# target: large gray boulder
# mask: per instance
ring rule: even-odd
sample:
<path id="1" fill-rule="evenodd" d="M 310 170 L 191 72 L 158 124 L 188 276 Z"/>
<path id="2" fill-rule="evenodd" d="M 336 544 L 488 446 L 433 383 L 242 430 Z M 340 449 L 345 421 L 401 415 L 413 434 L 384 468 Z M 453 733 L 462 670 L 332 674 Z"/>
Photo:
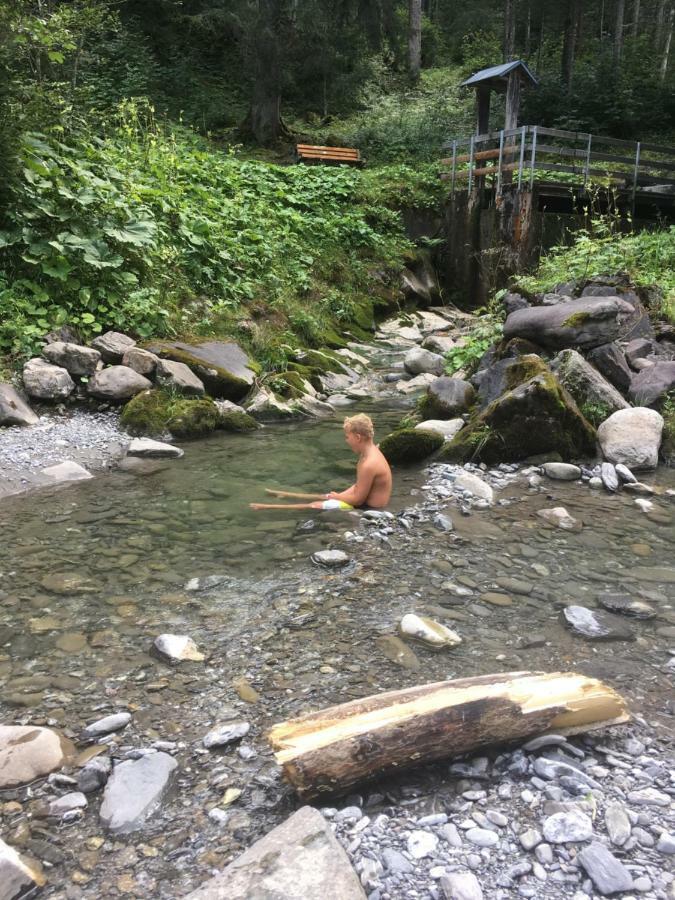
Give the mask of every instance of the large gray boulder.
<path id="1" fill-rule="evenodd" d="M 536 354 L 526 354 L 522 356 L 508 357 L 494 362 L 481 370 L 472 378 L 472 383 L 478 390 L 479 407 L 484 408 L 496 400 L 506 392 L 538 374 L 549 372 L 548 365 Z"/>
<path id="2" fill-rule="evenodd" d="M 627 392 L 630 386 L 633 374 L 626 360 L 624 353 L 617 343 L 601 344 L 589 352 L 587 359 L 612 384 L 621 391 Z"/>
<path id="3" fill-rule="evenodd" d="M 168 342 L 164 341 L 153 344 L 146 348 L 160 357 L 184 363 L 199 377 L 211 397 L 238 400 L 243 398 L 253 385 L 256 374 L 254 367 L 244 350 L 237 344 L 233 342 L 209 341 L 193 345 L 180 342 Z"/>
<path id="4" fill-rule="evenodd" d="M 99 351 L 104 362 L 112 364 L 118 364 L 122 362 L 123 357 L 126 352 L 135 346 L 136 341 L 129 337 L 121 333 L 113 331 L 109 331 L 95 338 L 91 343 L 93 348 Z"/>
<path id="5" fill-rule="evenodd" d="M 404 359 L 404 367 L 408 373 L 414 376 L 424 373 L 429 373 L 438 376 L 443 375 L 445 363 L 444 356 L 429 350 L 418 347 L 414 347 L 409 350 Z"/>
<path id="6" fill-rule="evenodd" d="M 158 384 L 172 389 L 186 396 L 202 396 L 205 392 L 204 384 L 191 370 L 186 364 L 170 360 L 159 359 L 156 368 L 156 379 Z"/>
<path id="7" fill-rule="evenodd" d="M 176 760 L 167 753 L 157 752 L 132 760 L 123 761 L 114 768 L 112 776 L 107 782 L 100 811 L 100 817 L 104 826 L 114 834 L 126 834 L 142 828 L 146 820 L 155 812 L 170 784 L 173 773 L 177 766 Z"/>
<path id="8" fill-rule="evenodd" d="M 143 376 L 150 378 L 154 376 L 159 358 L 153 353 L 138 347 L 132 347 L 124 353 L 122 360 L 122 365 L 132 369 Z"/>
<path id="9" fill-rule="evenodd" d="M 112 366 L 96 373 L 90 380 L 87 387 L 88 393 L 96 398 L 116 402 L 123 402 L 130 399 L 145 390 L 152 388 L 152 383 L 148 379 L 129 368 L 124 366 Z"/>
<path id="10" fill-rule="evenodd" d="M 664 424 L 663 418 L 656 410 L 640 407 L 617 411 L 601 424 L 598 430 L 598 439 L 605 459 L 614 464 L 622 464 L 633 470 L 656 468 Z"/>
<path id="11" fill-rule="evenodd" d="M 39 420 L 39 418 L 20 396 L 12 385 L 4 383 L 0 383 L 0 426 L 28 426 L 36 424 Z"/>
<path id="12" fill-rule="evenodd" d="M 254 844 L 219 874 L 187 896 L 186 900 L 302 900 L 326 900 L 332 898 L 343 900 L 366 900 L 363 888 L 345 852 L 336 839 L 322 814 L 306 805 Z"/>
<path id="13" fill-rule="evenodd" d="M 31 398 L 50 401 L 63 400 L 70 396 L 75 388 L 75 383 L 66 369 L 52 364 L 41 358 L 37 357 L 29 360 L 23 367 L 22 378 L 26 392 Z"/>
<path id="14" fill-rule="evenodd" d="M 666 394 L 675 389 L 675 361 L 659 361 L 638 373 L 632 380 L 629 392 L 629 397 L 637 406 L 650 407 L 657 405 L 664 399 Z"/>
<path id="15" fill-rule="evenodd" d="M 42 351 L 43 357 L 50 362 L 67 370 L 71 375 L 90 376 L 95 372 L 101 359 L 101 355 L 99 351 L 85 346 L 59 341 L 45 345 Z"/>
<path id="16" fill-rule="evenodd" d="M 60 768 L 67 763 L 74 750 L 73 745 L 66 738 L 47 728 L 31 726 L 0 725 L 0 789 L 27 784 Z"/>
<path id="17" fill-rule="evenodd" d="M 630 406 L 620 393 L 588 362 L 576 350 L 567 349 L 560 352 L 551 363 L 551 368 L 560 382 L 570 393 L 582 412 L 592 424 L 597 425 L 618 409 L 626 409 Z"/>
<path id="18" fill-rule="evenodd" d="M 437 379 L 430 384 L 427 390 L 427 394 L 423 402 L 425 416 L 443 419 L 453 418 L 465 411 L 473 404 L 476 398 L 476 394 L 472 385 L 461 379 L 443 376 Z"/>
<path id="19" fill-rule="evenodd" d="M 528 339 L 544 347 L 557 350 L 573 347 L 589 348 L 611 342 L 624 336 L 631 328 L 637 314 L 632 305 L 618 297 L 587 297 L 553 306 L 544 306 L 518 310 L 509 315 L 504 326 L 504 339 L 519 337 Z"/>

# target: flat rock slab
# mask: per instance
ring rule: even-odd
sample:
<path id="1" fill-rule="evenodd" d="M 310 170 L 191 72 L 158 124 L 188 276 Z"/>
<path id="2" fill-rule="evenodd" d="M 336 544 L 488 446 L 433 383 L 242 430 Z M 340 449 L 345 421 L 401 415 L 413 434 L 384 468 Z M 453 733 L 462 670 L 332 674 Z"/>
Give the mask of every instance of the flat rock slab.
<path id="1" fill-rule="evenodd" d="M 169 786 L 172 774 L 177 767 L 177 761 L 167 753 L 157 752 L 142 757 L 136 760 L 127 760 L 117 765 L 106 786 L 100 812 L 101 821 L 108 830 L 116 834 L 125 834 L 142 828 L 145 822 L 157 809 L 165 792 Z"/>
<path id="2" fill-rule="evenodd" d="M 635 635 L 632 630 L 606 613 L 596 610 L 592 610 L 585 607 L 572 605 L 565 608 L 561 614 L 563 622 L 575 633 L 589 640 L 610 641 L 630 641 L 635 640 Z"/>
<path id="3" fill-rule="evenodd" d="M 415 429 L 424 431 L 428 430 L 435 431 L 443 435 L 446 440 L 451 440 L 465 425 L 464 420 L 460 418 L 446 420 L 439 420 L 433 419 L 424 421 L 416 425 Z"/>
<path id="4" fill-rule="evenodd" d="M 418 671 L 421 667 L 420 661 L 412 649 L 407 646 L 400 638 L 394 635 L 385 635 L 377 638 L 375 642 L 376 646 L 384 656 L 392 662 L 402 667 L 411 671 Z"/>
<path id="5" fill-rule="evenodd" d="M 217 876 L 189 895 L 186 900 L 250 900 L 257 898 L 285 900 L 325 900 L 330 897 L 342 900 L 366 900 L 363 888 L 345 853 L 320 813 L 311 807 L 303 807 L 247 850 Z"/>
<path id="6" fill-rule="evenodd" d="M 546 348 L 559 350 L 571 347 L 591 348 L 611 342 L 625 334 L 635 316 L 635 311 L 631 304 L 616 296 L 612 297 L 587 297 L 552 306 L 532 307 L 515 311 L 508 316 L 504 325 L 504 339 L 516 337 L 524 338 Z"/>
<path id="7" fill-rule="evenodd" d="M 29 783 L 62 767 L 74 753 L 74 748 L 70 741 L 50 729 L 33 726 L 0 726 L 0 789 Z"/>
<path id="8" fill-rule="evenodd" d="M 184 451 L 180 448 L 173 445 L 145 438 L 135 438 L 131 442 L 127 450 L 127 456 L 155 459 L 162 458 L 179 458 L 184 455 Z"/>
<path id="9" fill-rule="evenodd" d="M 42 474 L 48 477 L 53 481 L 58 483 L 85 480 L 95 477 L 89 471 L 79 464 L 72 461 L 66 461 L 46 468 L 42 470 Z"/>
<path id="10" fill-rule="evenodd" d="M 579 861 L 588 874 L 597 890 L 603 895 L 607 895 L 630 890 L 633 885 L 633 879 L 628 869 L 600 842 L 594 841 L 577 855 Z"/>
<path id="11" fill-rule="evenodd" d="M 0 900 L 13 900 L 28 894 L 38 887 L 43 887 L 47 880 L 38 870 L 22 860 L 15 850 L 0 839 Z"/>
<path id="12" fill-rule="evenodd" d="M 252 386 L 256 375 L 248 356 L 238 344 L 231 342 L 210 341 L 194 345 L 178 342 L 160 342 L 146 348 L 161 357 L 184 363 L 199 377 L 211 397 L 235 400 L 242 399 Z"/>

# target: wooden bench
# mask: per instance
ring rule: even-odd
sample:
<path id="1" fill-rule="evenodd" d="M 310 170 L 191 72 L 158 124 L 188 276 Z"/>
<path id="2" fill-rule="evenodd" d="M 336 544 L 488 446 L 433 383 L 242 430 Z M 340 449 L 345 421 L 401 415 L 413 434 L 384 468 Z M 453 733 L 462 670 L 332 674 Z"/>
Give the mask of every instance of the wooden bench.
<path id="1" fill-rule="evenodd" d="M 361 166 L 364 164 L 358 149 L 337 147 L 333 147 L 298 144 L 296 147 L 296 159 L 297 163 L 316 164 L 342 165 Z"/>

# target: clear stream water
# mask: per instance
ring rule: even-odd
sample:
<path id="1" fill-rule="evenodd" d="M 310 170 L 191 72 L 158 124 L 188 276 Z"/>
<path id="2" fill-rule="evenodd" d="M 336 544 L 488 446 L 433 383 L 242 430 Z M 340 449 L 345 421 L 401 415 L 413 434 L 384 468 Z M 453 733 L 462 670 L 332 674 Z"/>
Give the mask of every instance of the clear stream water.
<path id="1" fill-rule="evenodd" d="M 499 494 L 514 502 L 463 516 L 449 504 L 456 531 L 441 534 L 427 515 L 381 539 L 355 514 L 253 513 L 246 504 L 264 498 L 264 486 L 313 490 L 351 484 L 355 464 L 336 420 L 271 427 L 247 436 L 222 435 L 187 445 L 184 459 L 163 463 L 150 475 L 113 474 L 74 485 L 6 499 L 0 509 L 0 708 L 3 722 L 57 725 L 75 738 L 86 724 L 114 711 L 131 710 L 133 723 L 111 740 L 116 756 L 159 740 L 176 742 L 179 773 L 170 795 L 143 831 L 117 839 L 104 834 L 96 813 L 101 795 L 93 795 L 82 819 L 66 827 L 45 819 L 43 798 L 66 788 L 19 789 L 0 793 L 3 834 L 20 835 L 22 849 L 48 865 L 47 897 L 181 897 L 291 810 L 297 801 L 281 780 L 263 735 L 271 724 L 308 709 L 428 680 L 515 669 L 573 669 L 604 678 L 628 696 L 637 712 L 667 724 L 671 686 L 665 665 L 675 644 L 675 502 L 656 497 L 656 516 L 646 517 L 628 496 L 612 496 L 575 484 L 547 483 L 545 492 L 532 492 L 522 477 Z M 590 644 L 561 625 L 558 612 L 567 602 L 595 606 L 598 592 L 625 592 L 653 604 L 659 615 L 649 622 L 630 622 L 636 641 Z M 377 639 L 394 632 L 402 614 L 423 610 L 459 631 L 464 643 L 442 654 L 416 646 L 417 670 L 402 668 L 387 657 Z M 375 785 L 372 803 L 417 795 L 421 804 L 437 790 L 451 790 L 435 766 Z M 258 753 L 246 761 L 232 749 L 208 753 L 200 740 L 213 725 L 235 716 L 252 724 L 245 743 Z M 170 667 L 148 653 L 153 637 L 163 632 L 191 635 L 208 659 Z M 397 470 L 393 512 L 424 503 L 425 469 Z M 580 534 L 549 529 L 535 514 L 538 509 L 562 504 L 585 524 Z M 325 572 L 310 564 L 310 553 L 329 545 L 346 549 L 355 561 L 343 572 Z M 380 435 L 399 420 L 400 409 L 371 404 Z M 227 788 L 241 791 L 221 825 L 207 817 L 214 805 L 224 809 Z M 197 592 L 184 589 L 190 578 L 223 576 L 213 588 Z M 511 594 L 510 606 L 494 606 L 479 599 L 487 589 Z M 675 471 L 663 469 L 647 481 L 675 488 Z M 529 595 L 507 589 L 504 578 L 530 582 Z M 365 535 L 363 543 L 345 542 L 346 529 Z M 471 593 L 457 597 L 457 584 Z"/>

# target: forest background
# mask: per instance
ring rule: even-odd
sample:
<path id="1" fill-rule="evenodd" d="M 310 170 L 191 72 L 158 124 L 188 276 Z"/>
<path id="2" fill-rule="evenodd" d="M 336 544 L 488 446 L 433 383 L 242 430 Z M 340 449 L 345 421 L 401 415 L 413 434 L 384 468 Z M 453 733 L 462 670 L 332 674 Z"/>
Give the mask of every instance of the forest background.
<path id="1" fill-rule="evenodd" d="M 459 86 L 475 70 L 513 58 L 525 59 L 540 81 L 524 98 L 521 122 L 673 145 L 675 138 L 675 78 L 672 62 L 675 0 L 387 0 L 5 0 L 0 6 L 0 355 L 8 366 L 35 351 L 46 330 L 69 324 L 85 338 L 110 327 L 138 336 L 228 334 L 240 340 L 268 370 L 284 370 L 291 345 L 335 346 L 347 325 L 354 333 L 370 324 L 375 311 L 395 299 L 398 272 L 412 249 L 403 229 L 402 207 L 441 207 L 444 190 L 438 167 L 442 141 L 474 129 L 473 95 Z M 672 279 L 673 228 L 660 232 L 657 254 L 599 235 L 595 256 L 619 257 L 638 279 Z M 369 163 L 363 171 L 293 166 L 291 145 L 297 140 L 358 147 Z M 498 102 L 491 110 L 495 125 L 502 121 Z M 559 270 L 575 264 L 560 255 Z"/>

